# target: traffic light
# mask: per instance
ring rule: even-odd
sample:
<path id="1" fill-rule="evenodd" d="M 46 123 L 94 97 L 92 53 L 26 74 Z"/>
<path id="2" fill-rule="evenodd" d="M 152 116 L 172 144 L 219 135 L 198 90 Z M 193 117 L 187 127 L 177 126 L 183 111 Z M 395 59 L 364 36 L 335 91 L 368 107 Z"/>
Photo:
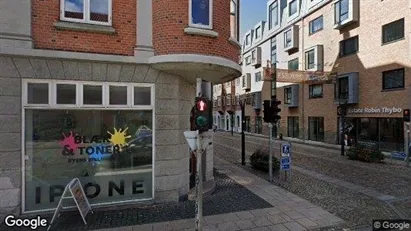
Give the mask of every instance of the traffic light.
<path id="1" fill-rule="evenodd" d="M 211 107 L 210 108 L 210 103 L 208 99 L 204 97 L 196 97 L 195 100 L 195 104 L 194 117 L 196 130 L 199 130 L 200 133 L 204 132 L 209 130 L 210 117 L 210 113 L 209 111 Z"/>
<path id="2" fill-rule="evenodd" d="M 403 118 L 404 122 L 410 122 L 410 109 L 404 109 L 403 112 Z"/>
<path id="3" fill-rule="evenodd" d="M 263 103 L 264 113 L 263 111 L 264 115 L 264 122 L 268 123 L 271 122 L 272 118 L 272 112 L 270 102 L 270 100 L 264 100 Z"/>
<path id="4" fill-rule="evenodd" d="M 272 100 L 271 102 L 272 106 L 271 104 L 272 107 L 271 107 L 273 115 L 272 120 L 272 122 L 276 123 L 277 122 L 281 119 L 281 116 L 278 115 L 281 110 L 279 107 L 279 106 L 281 103 L 281 101 L 277 100 Z"/>

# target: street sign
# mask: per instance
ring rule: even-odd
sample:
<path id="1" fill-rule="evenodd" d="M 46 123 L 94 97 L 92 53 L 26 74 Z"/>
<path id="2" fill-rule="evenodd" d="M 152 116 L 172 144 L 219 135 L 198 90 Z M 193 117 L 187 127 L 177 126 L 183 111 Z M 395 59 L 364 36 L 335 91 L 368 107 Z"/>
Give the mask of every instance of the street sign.
<path id="1" fill-rule="evenodd" d="M 197 150 L 197 131 L 185 131 L 184 134 L 185 137 L 191 150 L 193 151 Z"/>
<path id="2" fill-rule="evenodd" d="M 285 171 L 291 170 L 290 169 L 290 164 L 283 164 L 285 165 L 281 165 L 281 169 Z"/>
<path id="3" fill-rule="evenodd" d="M 406 159 L 406 155 L 407 157 L 406 153 L 402 152 L 391 152 L 392 159 L 396 159 L 405 161 Z"/>
<path id="4" fill-rule="evenodd" d="M 282 165 L 289 164 L 290 163 L 290 159 L 285 157 L 281 158 L 281 163 Z"/>
<path id="5" fill-rule="evenodd" d="M 281 156 L 289 156 L 291 153 L 291 145 L 289 143 L 285 142 L 281 144 Z"/>

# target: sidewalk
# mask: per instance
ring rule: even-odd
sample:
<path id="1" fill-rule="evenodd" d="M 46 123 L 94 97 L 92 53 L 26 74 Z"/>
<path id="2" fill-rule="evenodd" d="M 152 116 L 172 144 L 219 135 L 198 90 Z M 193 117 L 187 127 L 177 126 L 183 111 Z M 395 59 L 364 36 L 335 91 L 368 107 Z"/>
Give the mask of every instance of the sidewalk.
<path id="1" fill-rule="evenodd" d="M 205 216 L 203 230 L 217 231 L 222 230 L 232 231 L 237 230 L 250 230 L 255 231 L 259 230 L 263 231 L 268 230 L 283 231 L 317 230 L 317 229 L 340 224 L 344 222 L 343 220 L 304 199 L 303 199 L 248 172 L 232 164 L 217 157 L 214 157 L 214 164 L 217 171 L 223 173 L 236 182 L 271 204 L 274 207 L 268 208 L 209 216 Z M 175 221 L 117 228 L 113 229 L 105 229 L 103 230 L 138 231 L 149 231 L 193 230 L 195 223 L 194 219 L 176 220 Z"/>

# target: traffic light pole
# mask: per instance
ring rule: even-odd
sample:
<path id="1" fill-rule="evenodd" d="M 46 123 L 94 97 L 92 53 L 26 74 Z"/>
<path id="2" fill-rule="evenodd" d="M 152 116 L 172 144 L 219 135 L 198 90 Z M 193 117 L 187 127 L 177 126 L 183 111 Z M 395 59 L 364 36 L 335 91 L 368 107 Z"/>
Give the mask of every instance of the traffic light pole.
<path id="1" fill-rule="evenodd" d="M 273 164 L 272 155 L 273 155 L 272 151 L 273 139 L 273 135 L 274 137 L 274 141 L 276 136 L 277 138 L 277 131 L 276 124 L 270 121 L 269 126 L 269 172 L 269 181 L 272 182 L 273 180 L 272 166 Z M 271 82 L 271 98 L 270 107 L 272 101 L 277 100 L 276 95 L 277 86 L 276 77 L 276 63 L 274 63 L 274 72 L 271 77 L 272 77 Z"/>
<path id="2" fill-rule="evenodd" d="M 197 161 L 196 182 L 196 186 L 197 184 L 196 191 L 196 199 L 197 197 L 196 204 L 196 208 L 195 206 L 196 212 L 196 231 L 200 231 L 202 230 L 203 222 L 203 180 L 201 179 L 202 173 L 202 167 L 201 158 L 203 154 L 203 150 L 201 146 L 202 140 L 202 133 L 201 135 L 198 129 L 197 132 L 197 151 L 196 149 L 197 157 Z"/>
<path id="3" fill-rule="evenodd" d="M 241 129 L 241 154 L 242 164 L 244 167 L 245 163 L 245 127 L 246 123 L 245 118 L 245 100 L 241 100 L 240 102 L 241 112 L 241 118 L 242 122 Z"/>

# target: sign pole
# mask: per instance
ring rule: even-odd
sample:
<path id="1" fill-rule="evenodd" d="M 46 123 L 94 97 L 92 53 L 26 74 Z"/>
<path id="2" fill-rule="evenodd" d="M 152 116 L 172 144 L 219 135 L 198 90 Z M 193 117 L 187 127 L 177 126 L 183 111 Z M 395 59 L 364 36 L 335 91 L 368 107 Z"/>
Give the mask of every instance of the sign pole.
<path id="1" fill-rule="evenodd" d="M 272 157 L 272 140 L 273 136 L 272 138 L 273 124 L 271 123 L 269 123 L 269 134 L 270 132 L 269 137 L 269 181 L 272 182 L 273 180 L 272 166 L 273 162 Z"/>
<path id="2" fill-rule="evenodd" d="M 406 123 L 407 139 L 406 157 L 406 166 L 409 167 L 410 161 L 410 123 Z"/>
<path id="3" fill-rule="evenodd" d="M 197 151 L 196 149 L 197 155 L 197 163 L 196 184 L 197 184 L 196 191 L 196 199 L 197 197 L 196 204 L 196 231 L 202 231 L 203 217 L 203 210 L 202 206 L 203 200 L 203 184 L 202 180 L 200 176 L 202 176 L 202 163 L 201 163 L 203 151 L 201 146 L 202 136 L 199 132 L 199 130 L 196 131 L 197 135 Z"/>

